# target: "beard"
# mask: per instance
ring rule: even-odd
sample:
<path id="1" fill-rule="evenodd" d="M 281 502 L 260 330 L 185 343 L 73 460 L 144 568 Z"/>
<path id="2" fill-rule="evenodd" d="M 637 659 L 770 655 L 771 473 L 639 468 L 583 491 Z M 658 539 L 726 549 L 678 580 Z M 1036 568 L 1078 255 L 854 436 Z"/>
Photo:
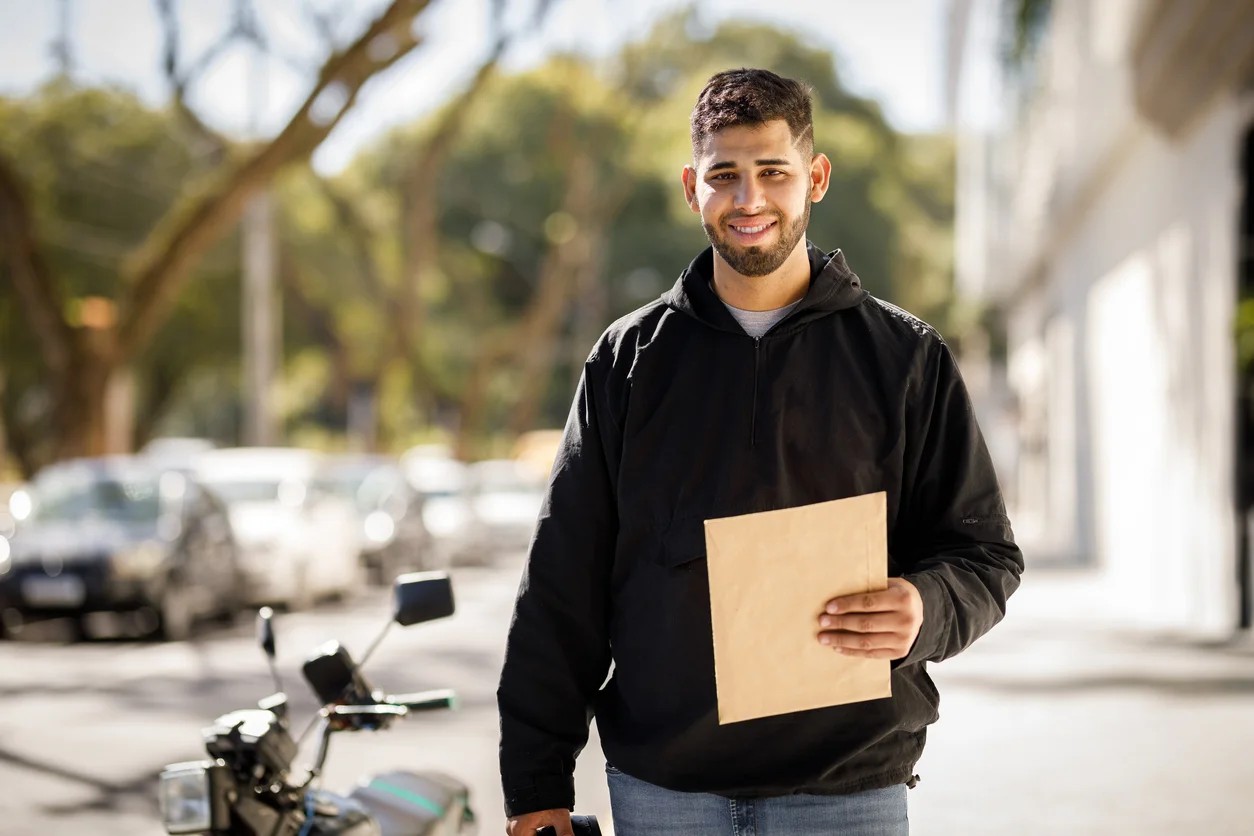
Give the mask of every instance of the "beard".
<path id="1" fill-rule="evenodd" d="M 746 277 L 758 277 L 768 275 L 778 269 L 793 251 L 804 235 L 810 219 L 812 201 L 807 194 L 803 213 L 791 222 L 787 222 L 781 214 L 767 215 L 763 217 L 773 217 L 779 227 L 776 243 L 768 247 L 756 246 L 743 247 L 733 244 L 721 231 L 727 217 L 721 218 L 718 228 L 703 221 L 703 227 L 710 243 L 719 256 L 736 272 Z"/>

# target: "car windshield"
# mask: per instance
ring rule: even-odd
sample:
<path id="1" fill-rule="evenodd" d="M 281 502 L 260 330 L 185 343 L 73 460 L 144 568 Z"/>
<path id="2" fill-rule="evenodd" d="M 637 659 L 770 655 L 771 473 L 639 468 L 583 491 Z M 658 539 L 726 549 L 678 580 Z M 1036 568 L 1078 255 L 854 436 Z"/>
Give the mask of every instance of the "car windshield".
<path id="1" fill-rule="evenodd" d="M 213 480 L 206 483 L 208 488 L 214 492 L 220 499 L 229 504 L 248 503 L 268 503 L 279 502 L 291 483 L 282 482 L 275 480 Z"/>
<path id="2" fill-rule="evenodd" d="M 378 508 L 391 496 L 396 492 L 399 477 L 386 466 L 374 465 L 363 466 L 349 467 L 344 466 L 336 468 L 319 481 L 320 488 L 328 492 L 352 500 L 359 510 L 368 511 Z"/>
<path id="3" fill-rule="evenodd" d="M 476 492 L 482 494 L 517 493 L 532 493 L 542 490 L 544 486 L 543 481 L 528 468 L 510 463 L 499 463 L 491 462 L 475 467 L 473 478 Z"/>
<path id="4" fill-rule="evenodd" d="M 34 488 L 35 505 L 32 519 L 43 521 L 74 521 L 90 518 L 101 518 L 133 523 L 152 522 L 158 518 L 160 511 L 160 496 L 156 478 L 149 475 L 107 475 L 78 472 L 55 474 L 36 481 Z"/>
<path id="5" fill-rule="evenodd" d="M 326 492 L 351 499 L 356 497 L 364 482 L 371 472 L 369 468 L 356 469 L 340 468 L 324 476 L 318 480 L 319 487 Z"/>

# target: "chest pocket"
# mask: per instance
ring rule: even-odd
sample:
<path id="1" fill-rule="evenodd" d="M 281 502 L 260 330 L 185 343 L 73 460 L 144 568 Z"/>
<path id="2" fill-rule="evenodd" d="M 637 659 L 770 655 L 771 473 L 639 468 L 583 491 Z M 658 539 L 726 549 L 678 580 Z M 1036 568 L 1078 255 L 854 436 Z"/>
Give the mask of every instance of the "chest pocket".
<path id="1" fill-rule="evenodd" d="M 661 548 L 657 554 L 658 563 L 666 568 L 684 571 L 703 570 L 706 551 L 704 519 L 700 517 L 688 517 L 675 520 L 662 536 Z"/>

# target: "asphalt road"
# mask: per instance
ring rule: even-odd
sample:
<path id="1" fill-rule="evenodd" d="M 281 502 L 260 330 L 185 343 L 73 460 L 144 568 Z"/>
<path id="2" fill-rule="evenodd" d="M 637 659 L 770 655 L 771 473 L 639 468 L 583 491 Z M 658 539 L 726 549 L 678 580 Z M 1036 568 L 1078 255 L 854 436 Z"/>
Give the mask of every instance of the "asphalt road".
<path id="1" fill-rule="evenodd" d="M 7 836 L 162 834 L 156 802 L 157 776 L 165 763 L 203 758 L 199 731 L 221 713 L 254 706 L 257 699 L 274 690 L 267 665 L 255 642 L 251 618 L 243 617 L 235 627 L 209 627 L 192 641 L 166 644 L 118 639 L 71 642 L 64 626 L 53 622 L 28 628 L 19 639 L 0 643 L 0 834 Z M 391 630 L 364 670 L 372 685 L 396 693 L 452 686 L 459 692 L 459 709 L 408 718 L 385 732 L 338 736 L 333 741 L 323 784 L 331 789 L 347 789 L 364 773 L 395 768 L 440 769 L 469 783 L 483 833 L 503 832 L 502 802 L 496 772 L 495 683 L 521 560 L 520 556 L 495 566 L 454 569 L 456 616 L 439 622 Z M 316 706 L 299 674 L 300 663 L 322 642 L 338 638 L 359 660 L 389 617 L 387 593 L 374 589 L 354 601 L 276 617 L 278 667 L 291 701 L 295 729 L 300 730 Z M 600 767 L 589 757 L 579 770 L 581 809 L 608 817 L 608 801 L 598 781 Z"/>
<path id="2" fill-rule="evenodd" d="M 1213 648 L 1125 635 L 1100 622 L 1101 594 L 1082 578 L 1043 573 L 1027 579 L 1005 623 L 967 652 L 932 669 L 942 695 L 941 715 L 918 769 L 923 781 L 910 795 L 912 832 L 923 835 L 1032 834 L 1249 834 L 1254 825 L 1254 648 L 1248 642 Z M 7 836 L 161 834 L 155 799 L 156 776 L 165 763 L 201 758 L 200 729 L 221 713 L 250 706 L 273 688 L 263 657 L 255 647 L 250 618 L 232 628 L 213 628 L 191 642 L 164 644 L 112 639 L 72 643 L 52 624 L 0 645 L 0 834 Z M 463 698 L 459 710 L 410 718 L 382 734 L 343 735 L 333 743 L 324 785 L 347 789 L 361 774 L 393 768 L 441 769 L 469 783 L 484 835 L 504 832 L 496 770 L 494 690 L 521 557 L 497 565 L 454 570 L 458 614 L 442 622 L 392 630 L 365 670 L 373 685 L 396 692 L 453 686 Z M 359 658 L 387 618 L 387 594 L 376 590 L 353 602 L 277 618 L 278 657 L 298 729 L 315 708 L 297 671 L 308 652 L 327 639 L 338 638 Z M 580 811 L 609 816 L 596 738 L 580 761 L 576 782 Z"/>

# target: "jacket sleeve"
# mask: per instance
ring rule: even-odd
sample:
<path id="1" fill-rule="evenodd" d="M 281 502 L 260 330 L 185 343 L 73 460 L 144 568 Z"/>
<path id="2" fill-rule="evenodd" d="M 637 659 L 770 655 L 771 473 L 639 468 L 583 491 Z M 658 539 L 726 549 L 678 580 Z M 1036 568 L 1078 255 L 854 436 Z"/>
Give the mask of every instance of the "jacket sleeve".
<path id="1" fill-rule="evenodd" d="M 998 481 L 955 360 L 946 345 L 937 338 L 924 361 L 918 387 L 907 406 L 907 448 L 897 554 L 905 578 L 915 584 L 923 600 L 923 622 L 913 647 L 895 666 L 946 659 L 962 651 L 1002 619 L 1009 596 L 1017 589 L 1024 566 L 1021 552 L 1014 541 Z"/>
<path id="2" fill-rule="evenodd" d="M 620 446 L 614 439 L 620 434 L 595 380 L 590 357 L 576 392 L 516 600 L 497 696 L 500 719 L 500 765 L 507 816 L 547 809 L 574 808 L 574 761 L 586 743 L 594 698 L 606 676 L 611 659 L 608 636 L 609 576 L 617 534 L 616 502 L 612 488 Z"/>

